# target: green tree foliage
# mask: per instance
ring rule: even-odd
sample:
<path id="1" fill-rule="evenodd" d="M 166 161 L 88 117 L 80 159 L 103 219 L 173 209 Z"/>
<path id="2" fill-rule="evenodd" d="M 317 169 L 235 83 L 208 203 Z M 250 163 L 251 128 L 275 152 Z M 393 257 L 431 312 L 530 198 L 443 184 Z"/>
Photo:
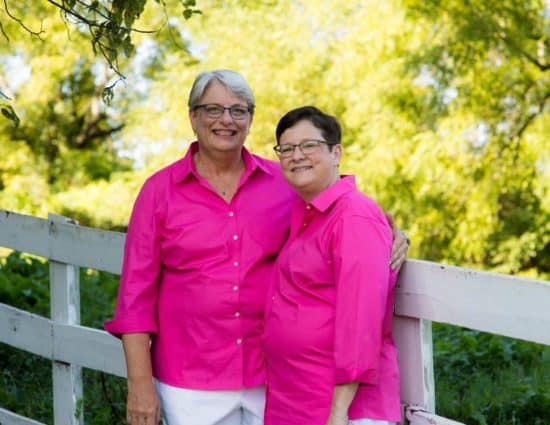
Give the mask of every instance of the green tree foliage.
<path id="1" fill-rule="evenodd" d="M 458 420 L 465 424 L 484 425 L 503 424 L 527 425 L 542 425 L 550 422 L 550 393 L 547 382 L 550 375 L 550 347 L 446 325 L 436 324 L 434 328 L 434 366 L 436 382 L 436 408 L 441 415 Z"/>
<path id="2" fill-rule="evenodd" d="M 433 211 L 414 211 L 414 228 L 423 233 L 433 224 L 447 227 L 437 231 L 446 237 L 421 239 L 429 258 L 441 258 L 459 264 L 483 265 L 494 270 L 510 273 L 548 274 L 550 253 L 550 196 L 549 192 L 550 156 L 548 103 L 550 99 L 550 18 L 548 3 L 541 1 L 516 2 L 512 1 L 412 1 L 403 1 L 409 19 L 416 25 L 408 33 L 413 42 L 401 47 L 409 77 L 417 79 L 398 88 L 394 101 L 399 111 L 407 111 L 421 141 L 432 139 L 432 157 L 444 165 L 431 184 L 432 190 L 414 204 L 439 208 L 437 223 L 432 223 Z M 415 180 L 426 172 L 426 164 L 416 174 Z M 440 184 L 441 180 L 449 183 L 444 189 Z M 425 149 L 426 143 L 421 143 L 418 149 Z"/>
<path id="3" fill-rule="evenodd" d="M 243 73 L 256 93 L 257 107 L 247 146 L 253 151 L 273 158 L 274 126 L 284 111 L 305 104 L 314 104 L 339 117 L 344 129 L 343 172 L 356 174 L 360 187 L 389 211 L 412 238 L 411 256 L 507 273 L 549 278 L 550 274 L 550 226 L 549 3 L 542 1 L 453 0 L 327 1 L 204 0 L 200 2 L 127 0 L 119 2 L 7 0 L 8 9 L 0 7 L 0 35 L 10 42 L 0 42 L 0 106 L 12 119 L 0 118 L 0 207 L 43 216 L 48 210 L 74 217 L 84 224 L 124 229 L 136 192 L 147 175 L 180 157 L 194 136 L 188 124 L 186 98 L 196 73 L 211 68 L 231 68 Z M 541 419 L 525 419 L 526 412 L 547 412 L 548 400 L 537 379 L 528 380 L 528 370 L 541 376 L 549 372 L 539 365 L 548 360 L 547 350 L 461 330 L 435 331 L 439 413 L 474 424 L 493 423 L 488 418 L 521 417 L 521 423 L 497 419 L 499 423 L 538 424 Z M 482 389 L 493 379 L 501 386 L 516 381 L 515 396 L 525 387 L 529 394 L 513 400 Z M 501 376 L 476 364 L 500 353 L 508 353 Z M 84 21 L 52 3 L 71 8 L 94 24 L 90 27 Z M 533 370 L 525 365 L 520 354 L 533 357 Z M 113 96 L 109 105 L 101 101 L 107 87 Z M 473 367 L 459 367 L 460 361 Z"/>
<path id="4" fill-rule="evenodd" d="M 108 178 L 111 173 L 119 169 L 128 169 L 129 165 L 118 157 L 112 145 L 112 135 L 123 128 L 123 123 L 100 101 L 102 92 L 108 83 L 107 70 L 95 62 L 93 53 L 83 47 L 88 41 L 82 32 L 77 30 L 67 34 L 68 29 L 62 21 L 56 18 L 56 11 L 45 6 L 35 6 L 27 10 L 28 4 L 22 3 L 18 9 L 10 9 L 11 13 L 25 17 L 26 26 L 34 28 L 47 28 L 49 36 L 48 42 L 36 39 L 29 42 L 29 34 L 25 31 L 18 31 L 18 22 L 4 21 L 4 31 L 11 36 L 9 43 L 0 43 L 0 64 L 3 65 L 6 85 L 13 91 L 13 106 L 22 121 L 17 126 L 6 120 L 0 121 L 0 148 L 5 154 L 0 164 L 0 176 L 2 191 L 0 197 L 3 207 L 33 213 L 44 214 L 52 200 L 50 195 L 72 186 L 83 185 L 90 181 Z M 28 71 L 30 75 L 29 80 L 20 79 L 18 73 Z M 16 60 L 21 64 L 17 69 L 8 65 Z M 18 84 L 9 85 L 15 79 Z"/>
<path id="5" fill-rule="evenodd" d="M 143 11 L 146 1 L 102 2 L 73 1 L 22 2 L 6 1 L 0 11 L 0 34 L 7 42 L 0 43 L 0 86 L 2 114 L 8 118 L 0 120 L 0 202 L 2 208 L 42 215 L 52 210 L 78 217 L 82 223 L 116 227 L 126 219 L 135 191 L 120 185 L 131 180 L 132 161 L 120 154 L 117 144 L 118 135 L 126 125 L 128 107 L 141 99 L 139 91 L 129 90 L 122 71 L 131 77 L 147 74 L 152 77 L 152 64 L 138 65 L 131 59 L 134 52 L 133 36 L 157 37 L 167 43 L 171 36 L 155 31 L 141 31 L 132 26 Z M 162 2 L 152 2 L 150 28 L 172 28 L 167 22 L 168 15 L 161 12 L 169 6 Z M 184 12 L 182 21 L 199 11 L 194 8 L 195 1 L 173 1 L 172 7 Z M 124 212 L 96 214 L 97 207 L 109 193 L 113 208 Z M 187 55 L 185 43 L 179 43 L 173 50 L 182 50 L 182 56 Z M 124 86 L 117 97 L 112 99 L 116 84 Z M 120 184 L 111 184 L 111 177 L 120 175 Z M 116 195 L 113 190 L 122 191 L 127 197 Z"/>
<path id="6" fill-rule="evenodd" d="M 98 1 L 68 0 L 46 0 L 47 6 L 57 11 L 62 20 L 68 25 L 75 24 L 87 33 L 94 53 L 102 56 L 112 70 L 121 77 L 119 60 L 120 52 L 128 59 L 134 52 L 135 48 L 132 38 L 132 34 L 136 33 L 155 34 L 161 29 L 143 30 L 137 28 L 133 25 L 143 12 L 147 0 Z M 27 22 L 28 17 L 34 11 L 44 11 L 44 5 L 37 6 L 36 2 L 5 0 L 3 6 L 3 13 L 14 23 L 31 36 L 42 40 L 48 34 L 42 22 L 40 27 L 34 27 Z M 195 14 L 201 14 L 200 10 L 196 8 L 196 0 L 174 0 L 181 7 L 183 18 L 188 19 Z M 10 31 L 0 20 L 0 33 L 9 43 L 10 39 Z M 167 6 L 165 0 L 154 0 L 155 4 L 161 4 L 165 10 Z M 110 96 L 112 92 L 108 90 L 105 96 Z"/>

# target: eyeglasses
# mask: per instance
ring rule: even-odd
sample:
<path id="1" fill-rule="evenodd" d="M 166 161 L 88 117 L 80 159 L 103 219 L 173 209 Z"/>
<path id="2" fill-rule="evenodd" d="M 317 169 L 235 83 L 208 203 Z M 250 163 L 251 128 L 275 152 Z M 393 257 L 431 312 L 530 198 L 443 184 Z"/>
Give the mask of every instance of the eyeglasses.
<path id="1" fill-rule="evenodd" d="M 204 104 L 196 105 L 193 109 L 195 110 L 201 108 L 203 108 L 208 116 L 211 118 L 218 118 L 222 116 L 227 109 L 234 120 L 242 120 L 246 118 L 250 112 L 250 108 L 240 105 L 233 105 L 229 107 L 225 107 L 221 105 L 213 103 L 208 104 Z"/>
<path id="2" fill-rule="evenodd" d="M 324 140 L 308 139 L 301 142 L 297 144 L 283 144 L 274 146 L 274 150 L 280 158 L 287 158 L 292 156 L 297 146 L 304 155 L 308 155 L 317 152 L 321 144 L 332 145 L 332 144 Z"/>

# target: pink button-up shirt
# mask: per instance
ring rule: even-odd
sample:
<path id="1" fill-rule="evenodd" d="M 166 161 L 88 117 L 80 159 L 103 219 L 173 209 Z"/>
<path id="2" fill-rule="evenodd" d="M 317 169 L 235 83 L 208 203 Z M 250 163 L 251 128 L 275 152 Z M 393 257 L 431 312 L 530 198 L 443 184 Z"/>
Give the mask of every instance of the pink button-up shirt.
<path id="1" fill-rule="evenodd" d="M 147 180 L 136 199 L 128 229 L 118 298 L 113 321 L 105 323 L 105 329 L 116 335 L 139 332 L 152 333 L 152 359 L 154 376 L 162 382 L 178 387 L 209 390 L 234 389 L 259 385 L 264 382 L 264 359 L 261 347 L 265 299 L 275 260 L 288 235 L 290 211 L 295 196 L 284 180 L 278 164 L 243 151 L 245 170 L 233 199 L 228 203 L 197 173 L 192 157 L 199 147 L 195 141 L 182 159 L 156 173 Z"/>
<path id="2" fill-rule="evenodd" d="M 326 423 L 330 410 L 334 385 L 359 381 L 360 387 L 348 412 L 351 419 L 367 418 L 392 421 L 400 421 L 399 375 L 396 350 L 392 338 L 393 295 L 396 275 L 390 271 L 389 263 L 392 241 L 392 232 L 381 209 L 371 200 L 357 190 L 352 175 L 340 179 L 307 204 L 301 199 L 297 201 L 292 212 L 290 237 L 279 256 L 276 275 L 267 308 L 264 341 L 267 364 L 267 386 L 266 425 L 321 425 Z"/>

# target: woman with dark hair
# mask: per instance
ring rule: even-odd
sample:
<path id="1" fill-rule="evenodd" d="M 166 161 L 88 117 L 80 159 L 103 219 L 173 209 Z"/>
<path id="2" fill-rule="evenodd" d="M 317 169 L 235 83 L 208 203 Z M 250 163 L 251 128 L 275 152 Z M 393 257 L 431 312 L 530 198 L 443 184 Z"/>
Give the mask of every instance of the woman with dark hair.
<path id="1" fill-rule="evenodd" d="M 267 369 L 266 425 L 341 425 L 351 423 L 358 425 L 385 425 L 400 421 L 399 375 L 396 350 L 392 337 L 393 296 L 396 274 L 389 265 L 392 242 L 392 231 L 383 212 L 375 202 L 357 190 L 353 176 L 340 176 L 338 167 L 342 153 L 340 125 L 336 119 L 310 105 L 290 111 L 281 118 L 276 130 L 277 143 L 275 147 L 286 180 L 299 195 L 293 206 L 290 222 L 290 235 L 277 260 L 274 282 L 266 310 L 264 341 Z"/>

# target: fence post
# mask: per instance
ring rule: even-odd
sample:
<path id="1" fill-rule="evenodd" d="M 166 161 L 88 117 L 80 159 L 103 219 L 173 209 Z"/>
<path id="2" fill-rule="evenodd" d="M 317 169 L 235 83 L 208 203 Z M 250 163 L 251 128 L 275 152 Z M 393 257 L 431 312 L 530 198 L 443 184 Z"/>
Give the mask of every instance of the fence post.
<path id="1" fill-rule="evenodd" d="M 82 402 L 83 398 L 82 383 L 82 368 L 79 366 L 53 360 L 52 365 L 54 416 L 54 425 L 83 425 L 83 415 Z M 79 267 L 72 265 L 49 260 L 50 284 L 50 295 L 51 317 L 52 321 L 65 324 L 80 324 Z M 54 214 L 48 214 L 50 238 L 55 237 L 56 223 L 69 223 L 78 224 L 73 220 Z"/>
<path id="2" fill-rule="evenodd" d="M 433 365 L 432 330 L 430 321 L 416 318 L 401 316 L 394 316 L 394 337 L 398 350 L 399 366 L 401 378 L 401 399 L 405 406 L 416 406 L 427 412 L 435 412 L 435 391 Z"/>

